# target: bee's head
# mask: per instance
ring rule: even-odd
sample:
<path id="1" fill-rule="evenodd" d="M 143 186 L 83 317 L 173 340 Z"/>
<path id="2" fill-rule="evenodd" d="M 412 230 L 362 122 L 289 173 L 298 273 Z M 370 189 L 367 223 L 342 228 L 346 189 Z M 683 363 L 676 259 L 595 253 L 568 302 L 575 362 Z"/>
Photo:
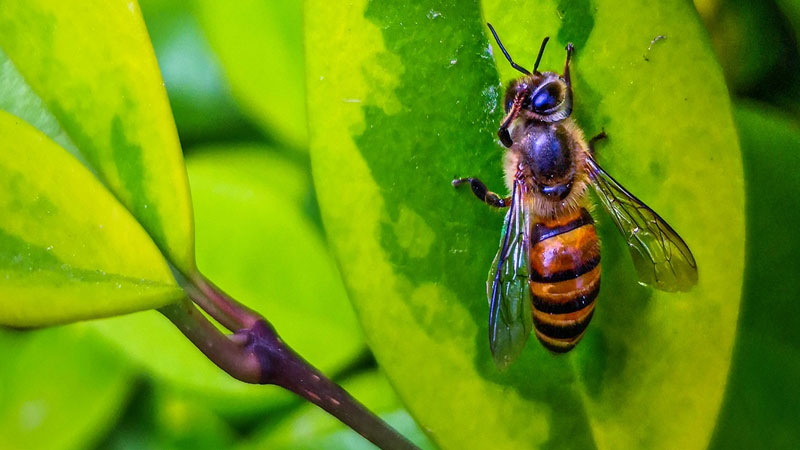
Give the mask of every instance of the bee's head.
<path id="1" fill-rule="evenodd" d="M 516 99 L 520 98 L 521 103 L 519 113 L 523 116 L 533 120 L 545 122 L 557 122 L 570 116 L 572 109 L 572 94 L 569 84 L 559 75 L 553 72 L 531 74 L 511 82 L 506 90 L 504 103 L 505 113 L 509 112 Z"/>
<path id="2" fill-rule="evenodd" d="M 538 72 L 538 66 L 549 38 L 545 38 L 542 43 L 532 73 L 523 67 L 515 63 L 503 46 L 493 27 L 487 24 L 500 48 L 512 67 L 526 75 L 511 82 L 506 91 L 504 102 L 504 108 L 507 115 L 514 108 L 513 116 L 522 115 L 530 119 L 545 122 L 555 122 L 563 120 L 571 115 L 572 107 L 572 94 L 569 70 L 569 62 L 573 47 L 571 43 L 566 46 L 567 58 L 563 76 L 553 72 Z M 515 106 L 515 101 L 520 104 Z"/>

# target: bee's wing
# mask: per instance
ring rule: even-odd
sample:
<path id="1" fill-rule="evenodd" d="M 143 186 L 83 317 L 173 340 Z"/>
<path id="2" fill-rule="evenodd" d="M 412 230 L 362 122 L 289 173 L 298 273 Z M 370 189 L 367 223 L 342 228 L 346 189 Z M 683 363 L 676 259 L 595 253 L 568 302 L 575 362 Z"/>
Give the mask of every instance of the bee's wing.
<path id="1" fill-rule="evenodd" d="M 529 241 L 529 215 L 525 204 L 522 184 L 515 180 L 511 203 L 505 219 L 499 250 L 493 262 L 487 281 L 487 294 L 490 306 L 489 325 L 489 334 L 490 346 L 497 368 L 504 369 L 519 356 L 531 332 L 532 325 L 528 259 Z"/>
<path id="2" fill-rule="evenodd" d="M 589 173 L 593 185 L 604 207 L 611 215 L 616 225 L 627 241 L 641 283 L 666 291 L 686 291 L 696 284 L 698 279 L 696 262 L 686 243 L 659 215 L 629 192 L 600 167 L 592 157 L 587 154 Z"/>

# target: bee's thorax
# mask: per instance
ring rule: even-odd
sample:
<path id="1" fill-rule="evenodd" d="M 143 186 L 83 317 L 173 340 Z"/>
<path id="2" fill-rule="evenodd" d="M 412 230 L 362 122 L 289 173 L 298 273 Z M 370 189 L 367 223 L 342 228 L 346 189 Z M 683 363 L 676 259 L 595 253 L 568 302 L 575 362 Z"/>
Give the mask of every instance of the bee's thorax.
<path id="1" fill-rule="evenodd" d="M 570 118 L 558 123 L 546 123 L 534 121 L 518 121 L 512 132 L 513 145 L 506 153 L 506 166 L 507 184 L 511 184 L 518 167 L 522 168 L 524 180 L 530 194 L 528 200 L 533 211 L 537 217 L 554 218 L 570 215 L 583 206 L 586 188 L 585 154 L 587 147 L 581 131 Z"/>

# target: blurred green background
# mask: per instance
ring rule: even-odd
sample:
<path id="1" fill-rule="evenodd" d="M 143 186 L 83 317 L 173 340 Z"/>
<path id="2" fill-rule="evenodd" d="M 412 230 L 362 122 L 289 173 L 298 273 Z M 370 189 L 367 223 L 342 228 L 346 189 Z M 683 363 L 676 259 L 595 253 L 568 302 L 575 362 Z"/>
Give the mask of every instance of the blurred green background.
<path id="1" fill-rule="evenodd" d="M 432 447 L 391 391 L 367 349 L 325 241 L 312 185 L 308 153 L 304 88 L 302 2 L 147 1 L 140 2 L 169 95 L 187 163 L 195 210 L 198 267 L 210 278 L 269 319 L 293 347 L 420 446 Z M 166 320 L 153 311 L 129 316 L 29 332 L 0 331 L 0 449 L 34 448 L 38 449 L 371 448 L 364 440 L 320 411 L 273 386 L 249 386 L 236 382 L 203 358 Z M 800 386 L 800 334 L 796 318 L 800 310 L 800 240 L 794 236 L 794 225 L 800 218 L 800 2 L 792 0 L 754 2 L 699 0 L 694 3 L 709 32 L 734 100 L 741 141 L 747 186 L 747 260 L 742 308 L 729 381 L 712 448 L 796 448 L 800 443 Z M 267 247 L 274 251 L 269 258 L 258 249 Z"/>

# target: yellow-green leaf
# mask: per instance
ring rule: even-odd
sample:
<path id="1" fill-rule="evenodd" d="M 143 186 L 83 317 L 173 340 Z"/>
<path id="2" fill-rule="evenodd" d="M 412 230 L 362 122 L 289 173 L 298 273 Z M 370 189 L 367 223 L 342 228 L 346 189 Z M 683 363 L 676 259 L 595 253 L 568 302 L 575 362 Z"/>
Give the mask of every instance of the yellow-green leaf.
<path id="1" fill-rule="evenodd" d="M 179 298 L 182 294 L 160 252 L 151 239 L 131 215 L 80 162 L 44 135 L 17 117 L 0 111 L 0 325 L 35 326 L 119 314 L 161 306 Z"/>
<path id="2" fill-rule="evenodd" d="M 154 54 L 136 2 L 119 0 L 68 3 L 43 0 L 9 0 L 0 3 L 0 49 L 9 60 L 4 65 L 4 75 L 11 75 L 18 85 L 22 79 L 25 85 L 11 93 L 20 97 L 0 101 L 4 108 L 38 125 L 38 121 L 20 113 L 22 99 L 30 102 L 36 111 L 26 110 L 26 114 L 54 119 L 86 162 L 105 184 L 136 217 L 168 257 L 182 272 L 194 271 L 192 219 L 187 180 L 177 135 Z"/>
<path id="3" fill-rule="evenodd" d="M 615 0 L 530 2 L 509 0 L 415 3 L 380 0 L 339 3 L 311 0 L 305 9 L 309 104 L 325 113 L 310 116 L 312 164 L 322 215 L 371 349 L 413 415 L 443 449 L 501 448 L 705 449 L 715 425 L 728 373 L 737 320 L 744 261 L 744 193 L 741 161 L 724 80 L 692 5 L 680 0 L 645 3 Z M 552 37 L 539 70 L 563 70 L 566 42 L 573 42 L 574 118 L 590 137 L 604 128 L 610 138 L 598 146 L 598 160 L 617 179 L 671 223 L 693 250 L 701 273 L 698 285 L 688 294 L 669 294 L 640 286 L 624 241 L 599 206 L 595 212 L 603 248 L 603 280 L 594 318 L 581 344 L 568 355 L 552 356 L 532 338 L 516 363 L 506 372 L 498 372 L 489 353 L 485 278 L 497 246 L 503 215 L 476 200 L 468 189 L 455 191 L 449 183 L 454 176 L 479 176 L 493 189 L 505 193 L 502 177 L 502 149 L 495 134 L 503 115 L 502 84 L 519 75 L 509 67 L 484 25 L 492 21 L 516 62 L 531 69 L 543 37 Z"/>
<path id="4" fill-rule="evenodd" d="M 195 206 L 198 237 L 198 265 L 206 275 L 219 282 L 232 295 L 254 310 L 262 312 L 279 331 L 286 342 L 322 371 L 329 374 L 338 373 L 365 351 L 363 339 L 336 268 L 318 228 L 313 225 L 303 211 L 311 186 L 309 176 L 300 168 L 275 155 L 275 149 L 257 145 L 225 145 L 197 149 L 187 159 Z M 168 320 L 154 311 L 91 323 L 104 335 L 145 366 L 149 371 L 193 400 L 199 400 L 229 417 L 237 417 L 286 405 L 297 398 L 277 387 L 248 385 L 235 380 L 202 355 Z M 151 349 L 165 342 L 170 342 L 154 355 Z"/>
<path id="5" fill-rule="evenodd" d="M 290 0 L 270 2 L 251 0 L 228 2 L 212 0 L 196 0 L 197 13 L 212 47 L 219 56 L 233 93 L 244 109 L 269 135 L 274 135 L 293 148 L 304 149 L 308 143 L 305 105 L 304 64 L 302 40 L 302 1 Z"/>

